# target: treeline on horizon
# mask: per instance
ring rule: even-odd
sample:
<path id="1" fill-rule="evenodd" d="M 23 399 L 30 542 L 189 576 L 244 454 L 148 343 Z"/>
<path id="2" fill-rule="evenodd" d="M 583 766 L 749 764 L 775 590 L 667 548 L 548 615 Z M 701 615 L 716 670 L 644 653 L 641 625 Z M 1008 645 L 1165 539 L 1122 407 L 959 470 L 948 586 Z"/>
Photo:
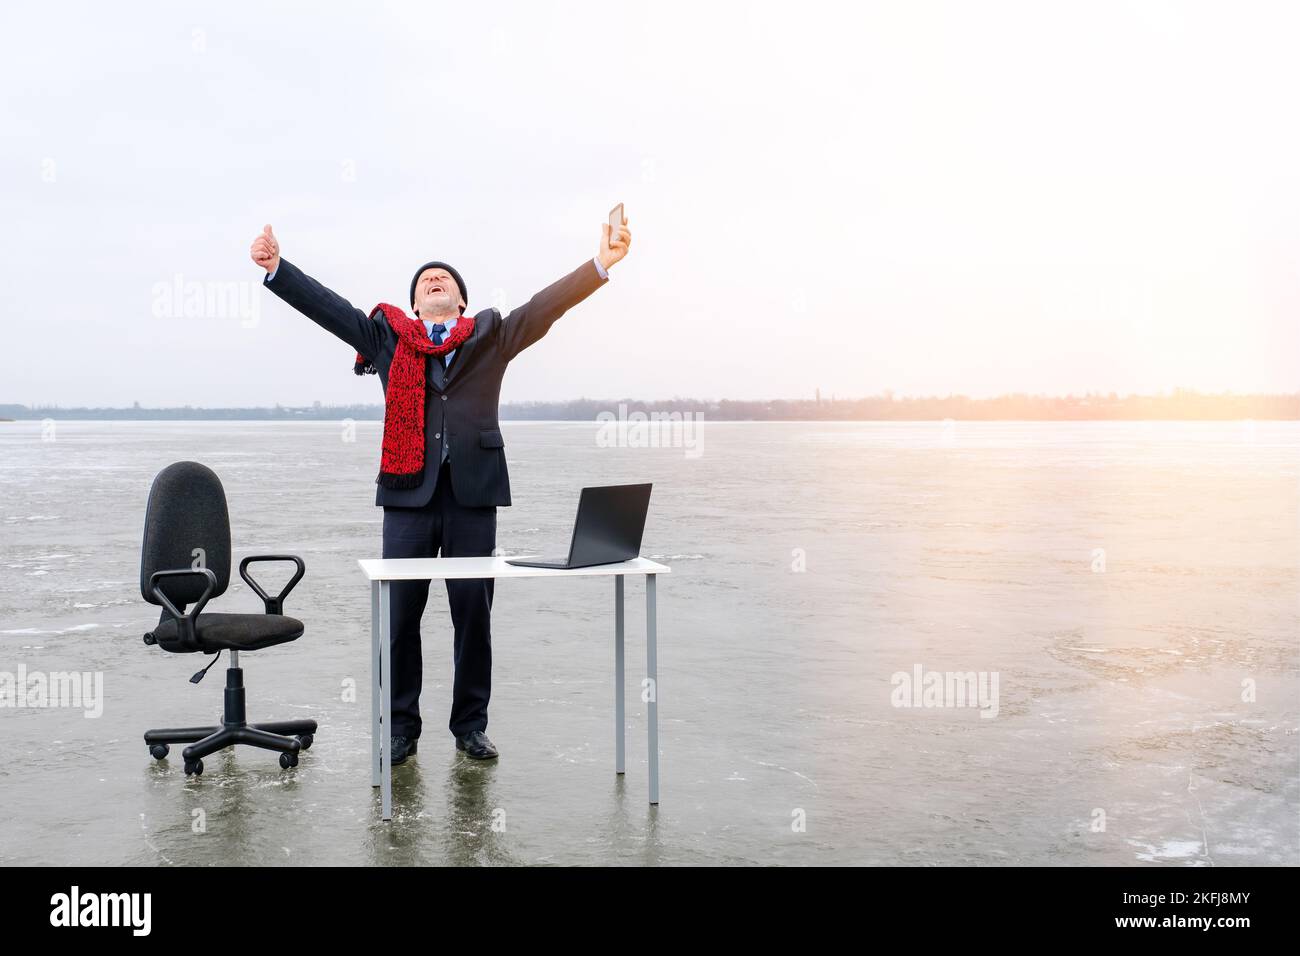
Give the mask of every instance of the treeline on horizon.
<path id="1" fill-rule="evenodd" d="M 1300 420 L 1300 393 L 1244 395 L 1177 389 L 1167 394 L 1119 396 L 1115 393 L 1056 396 L 1013 394 L 980 400 L 963 396 L 900 397 L 888 393 L 874 397 L 843 399 L 704 400 L 681 398 L 657 401 L 581 399 L 552 402 L 513 402 L 500 405 L 500 419 L 508 421 L 593 421 L 611 416 L 668 414 L 702 416 L 705 421 L 804 421 L 1053 420 Z M 383 420 L 382 404 L 326 405 L 316 402 L 309 406 L 206 408 L 197 407 L 147 408 L 136 404 L 129 408 L 0 405 L 0 419 L 203 420 Z"/>

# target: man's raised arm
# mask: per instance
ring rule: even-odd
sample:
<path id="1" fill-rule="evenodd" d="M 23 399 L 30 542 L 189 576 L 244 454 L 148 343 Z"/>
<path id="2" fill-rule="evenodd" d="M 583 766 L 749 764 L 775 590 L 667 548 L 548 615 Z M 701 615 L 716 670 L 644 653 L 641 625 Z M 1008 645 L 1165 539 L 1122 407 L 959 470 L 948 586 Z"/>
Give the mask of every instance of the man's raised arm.
<path id="1" fill-rule="evenodd" d="M 608 269 L 626 255 L 630 244 L 630 235 L 625 215 L 622 228 L 612 237 L 608 222 L 602 225 L 602 238 L 598 255 L 569 274 L 535 294 L 528 302 L 511 311 L 504 319 L 499 332 L 499 345 L 508 361 L 544 336 L 559 317 L 608 281 Z"/>
<path id="2" fill-rule="evenodd" d="M 347 343 L 363 355 L 373 359 L 379 349 L 382 331 L 377 323 L 347 301 L 302 272 L 290 262 L 281 258 L 278 240 L 274 237 L 271 226 L 267 225 L 252 243 L 250 254 L 253 261 L 266 270 L 265 285 L 281 299 L 322 327 Z"/>

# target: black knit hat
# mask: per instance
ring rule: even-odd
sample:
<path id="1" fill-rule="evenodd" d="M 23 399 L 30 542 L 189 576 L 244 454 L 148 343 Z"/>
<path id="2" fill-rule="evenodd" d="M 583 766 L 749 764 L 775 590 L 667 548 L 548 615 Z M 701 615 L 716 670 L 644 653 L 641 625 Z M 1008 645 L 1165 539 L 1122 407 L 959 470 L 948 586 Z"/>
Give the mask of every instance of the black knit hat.
<path id="1" fill-rule="evenodd" d="M 425 271 L 432 268 L 442 268 L 449 272 L 457 284 L 463 301 L 468 304 L 468 297 L 466 285 L 458 271 L 443 261 L 432 261 L 422 265 L 415 273 L 410 284 L 410 301 L 412 309 L 415 310 L 415 293 L 418 280 L 421 274 Z M 460 312 L 464 313 L 464 306 Z"/>

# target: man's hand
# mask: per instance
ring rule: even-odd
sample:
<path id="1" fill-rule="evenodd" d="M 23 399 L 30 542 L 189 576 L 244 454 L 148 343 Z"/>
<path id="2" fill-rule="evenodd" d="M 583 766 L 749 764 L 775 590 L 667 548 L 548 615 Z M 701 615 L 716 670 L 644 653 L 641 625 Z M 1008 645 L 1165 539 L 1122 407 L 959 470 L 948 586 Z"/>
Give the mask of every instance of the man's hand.
<path id="1" fill-rule="evenodd" d="M 630 245 L 631 237 L 627 227 L 628 219 L 625 214 L 622 219 L 623 224 L 619 229 L 617 235 L 611 236 L 611 225 L 607 222 L 602 224 L 602 237 L 598 257 L 603 267 L 607 270 L 614 264 L 621 260 L 627 253 Z"/>
<path id="2" fill-rule="evenodd" d="M 268 224 L 252 243 L 250 250 L 250 254 L 253 261 L 264 268 L 268 274 L 274 273 L 278 268 L 280 261 L 280 249 L 278 241 L 272 233 L 272 227 Z"/>

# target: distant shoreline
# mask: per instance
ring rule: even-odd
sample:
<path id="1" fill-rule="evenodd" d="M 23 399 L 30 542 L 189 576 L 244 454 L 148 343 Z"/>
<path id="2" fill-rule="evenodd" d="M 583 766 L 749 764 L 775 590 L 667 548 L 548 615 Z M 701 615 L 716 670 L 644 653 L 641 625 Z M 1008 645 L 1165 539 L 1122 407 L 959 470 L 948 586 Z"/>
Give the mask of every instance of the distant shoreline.
<path id="1" fill-rule="evenodd" d="M 891 394 L 853 399 L 702 400 L 685 398 L 653 401 L 625 399 L 503 403 L 499 409 L 500 421 L 598 422 L 658 420 L 704 422 L 854 422 L 995 421 L 1300 421 L 1300 393 L 1241 395 L 1177 389 L 1168 394 L 1120 396 L 1114 393 L 1058 396 L 1009 395 L 977 400 L 957 395 L 942 397 L 896 397 Z M 0 421 L 36 420 L 187 421 L 383 421 L 382 404 L 326 405 L 316 402 L 309 406 L 236 407 L 204 408 L 188 406 L 166 408 L 66 407 L 0 404 Z"/>

